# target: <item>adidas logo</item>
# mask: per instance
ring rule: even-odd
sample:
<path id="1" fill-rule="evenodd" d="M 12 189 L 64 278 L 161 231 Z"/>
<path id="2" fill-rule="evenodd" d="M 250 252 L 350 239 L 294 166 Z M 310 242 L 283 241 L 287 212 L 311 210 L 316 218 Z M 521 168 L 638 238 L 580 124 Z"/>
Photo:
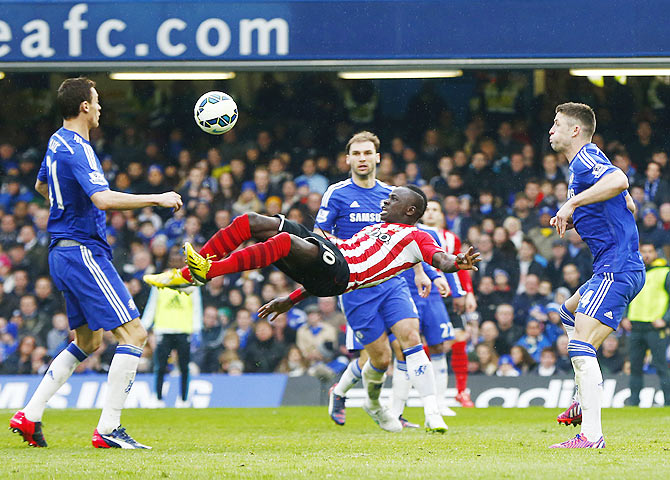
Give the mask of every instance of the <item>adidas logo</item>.
<path id="1" fill-rule="evenodd" d="M 613 319 L 613 315 L 611 311 L 608 311 L 604 313 L 604 316 L 610 319 Z"/>
<path id="2" fill-rule="evenodd" d="M 359 203 L 355 200 L 350 204 L 351 209 L 352 208 L 360 207 Z"/>

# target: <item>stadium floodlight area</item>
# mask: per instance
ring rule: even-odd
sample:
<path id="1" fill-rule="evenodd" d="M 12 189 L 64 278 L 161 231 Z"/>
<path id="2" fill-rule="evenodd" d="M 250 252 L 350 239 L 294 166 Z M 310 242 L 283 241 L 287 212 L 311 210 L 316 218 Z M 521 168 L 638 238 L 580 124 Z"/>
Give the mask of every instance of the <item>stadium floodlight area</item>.
<path id="1" fill-rule="evenodd" d="M 109 75 L 110 79 L 115 80 L 227 80 L 235 78 L 235 72 L 114 72 Z"/>
<path id="2" fill-rule="evenodd" d="M 377 71 L 374 70 L 370 71 L 342 71 L 337 74 L 342 79 L 352 80 L 369 79 L 407 79 L 430 78 L 450 78 L 459 77 L 463 74 L 462 70 L 405 70 Z"/>

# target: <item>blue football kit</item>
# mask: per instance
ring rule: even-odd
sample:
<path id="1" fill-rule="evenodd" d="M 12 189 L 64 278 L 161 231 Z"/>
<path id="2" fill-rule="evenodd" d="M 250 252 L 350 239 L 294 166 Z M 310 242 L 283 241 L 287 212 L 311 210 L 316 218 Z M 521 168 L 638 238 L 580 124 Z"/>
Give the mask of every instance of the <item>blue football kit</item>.
<path id="1" fill-rule="evenodd" d="M 406 281 L 413 300 L 418 310 L 420 323 L 420 330 L 429 346 L 438 345 L 445 341 L 454 339 L 454 329 L 443 300 L 437 288 L 432 288 L 430 294 L 425 299 L 420 296 L 414 280 L 415 275 L 413 269 L 408 269 L 400 274 Z M 450 287 L 452 296 L 457 298 L 465 295 L 458 281 L 458 277 L 454 273 L 442 274 L 424 261 L 422 265 L 426 273 L 432 282 L 438 277 L 444 275 Z M 435 229 L 429 228 L 419 224 L 418 228 L 430 234 L 439 245 L 444 247 Z"/>
<path id="2" fill-rule="evenodd" d="M 641 290 L 645 281 L 645 267 L 639 251 L 639 235 L 633 214 L 628 210 L 625 196 L 629 193 L 624 192 L 608 200 L 578 207 L 573 214 L 573 222 L 576 231 L 588 246 L 593 256 L 593 276 L 579 290 L 581 297 L 577 311 L 596 319 L 616 330 L 623 316 L 625 308 Z M 584 145 L 570 163 L 570 177 L 567 196 L 572 197 L 592 186 L 601 178 L 617 169 L 594 143 Z"/>
<path id="3" fill-rule="evenodd" d="M 339 297 L 351 331 L 347 332 L 347 349 L 358 350 L 377 339 L 384 333 L 389 331 L 392 325 L 405 318 L 418 318 L 418 313 L 405 280 L 398 275 L 374 287 L 354 290 Z M 381 221 L 381 202 L 387 199 L 393 188 L 377 180 L 372 188 L 359 187 L 350 178 L 330 186 L 323 197 L 320 209 L 317 215 L 315 226 L 342 239 L 349 239 L 364 227 Z"/>
<path id="4" fill-rule="evenodd" d="M 110 189 L 99 161 L 89 142 L 73 131 L 62 128 L 52 135 L 38 174 L 38 180 L 47 184 L 50 203 L 50 211 L 47 229 L 51 237 L 49 248 L 49 269 L 55 285 L 64 294 L 70 328 L 75 329 L 86 324 L 93 330 L 111 330 L 138 317 L 139 313 L 130 294 L 112 264 L 112 251 L 106 239 L 106 215 L 92 203 L 91 195 Z"/>

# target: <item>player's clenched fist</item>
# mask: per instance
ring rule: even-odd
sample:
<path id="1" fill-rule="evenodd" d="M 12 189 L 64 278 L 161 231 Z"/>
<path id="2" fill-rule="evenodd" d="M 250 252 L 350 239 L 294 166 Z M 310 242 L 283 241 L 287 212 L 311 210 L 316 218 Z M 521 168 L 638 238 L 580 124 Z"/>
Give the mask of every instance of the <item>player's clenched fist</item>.
<path id="1" fill-rule="evenodd" d="M 162 207 L 173 208 L 176 212 L 182 207 L 183 203 L 180 194 L 173 191 L 169 191 L 158 195 L 158 205 Z"/>

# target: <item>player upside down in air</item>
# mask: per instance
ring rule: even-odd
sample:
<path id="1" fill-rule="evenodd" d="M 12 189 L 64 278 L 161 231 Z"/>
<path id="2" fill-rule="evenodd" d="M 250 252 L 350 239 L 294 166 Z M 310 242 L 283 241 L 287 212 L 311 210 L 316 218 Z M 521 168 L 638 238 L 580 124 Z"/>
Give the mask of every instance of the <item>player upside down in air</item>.
<path id="1" fill-rule="evenodd" d="M 273 319 L 309 296 L 333 296 L 357 289 L 377 285 L 424 261 L 445 272 L 475 269 L 479 254 L 470 249 L 467 253 L 456 255 L 447 254 L 428 233 L 419 230 L 414 225 L 423 214 L 427 203 L 425 195 L 417 186 L 396 187 L 382 204 L 381 222 L 364 228 L 350 239 L 332 242 L 283 217 L 268 217 L 252 213 L 236 217 L 231 225 L 219 231 L 197 253 L 188 242 L 184 247 L 189 268 L 145 277 L 145 281 L 159 287 L 181 287 L 194 284 L 202 284 L 216 276 L 265 267 L 273 264 L 302 286 L 288 296 L 275 299 L 259 308 L 259 317 Z M 363 382 L 369 398 L 366 410 L 378 423 L 386 422 L 391 417 L 378 402 L 384 374 L 390 362 L 391 354 L 386 332 L 382 330 L 378 336 L 365 345 L 373 354 L 362 370 Z M 402 329 L 391 326 L 405 352 L 408 370 L 426 373 L 430 365 L 421 343 L 417 322 Z M 444 432 L 446 428 L 437 408 L 433 382 L 432 401 L 424 405 L 427 427 L 431 430 Z M 235 248 L 250 238 L 262 242 L 234 252 Z M 211 257 L 222 258 L 232 251 L 229 257 L 212 262 Z"/>

